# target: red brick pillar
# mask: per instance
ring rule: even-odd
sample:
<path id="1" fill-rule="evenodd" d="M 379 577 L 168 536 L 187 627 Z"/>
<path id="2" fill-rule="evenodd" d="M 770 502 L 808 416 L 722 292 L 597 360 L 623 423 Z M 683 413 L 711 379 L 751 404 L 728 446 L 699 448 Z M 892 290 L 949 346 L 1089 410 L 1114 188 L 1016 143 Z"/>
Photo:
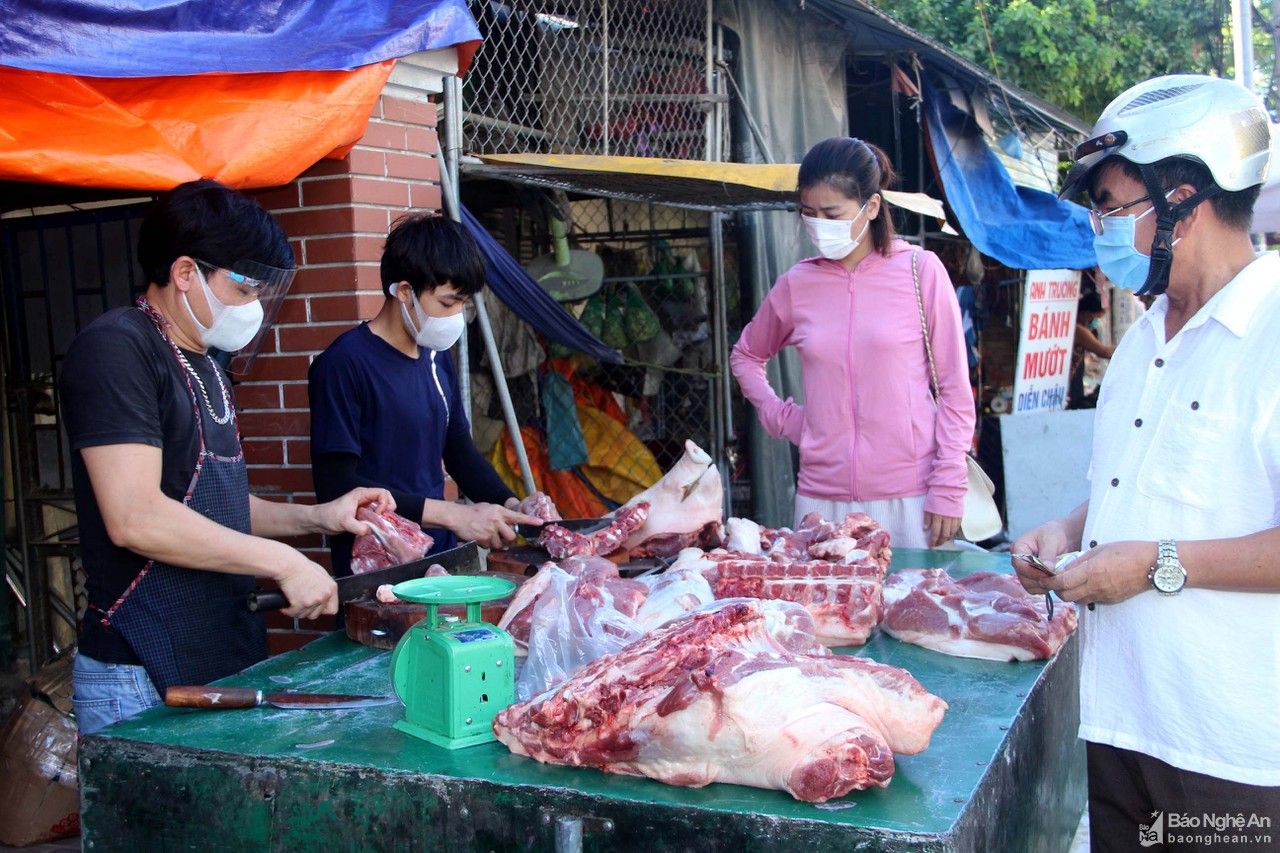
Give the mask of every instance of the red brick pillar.
<path id="1" fill-rule="evenodd" d="M 364 136 L 345 159 L 321 161 L 289 185 L 252 193 L 258 201 L 279 218 L 293 246 L 299 269 L 267 343 L 250 374 L 236 389 L 252 493 L 268 499 L 313 503 L 314 491 L 310 468 L 307 374 L 311 360 L 341 333 L 376 314 L 383 302 L 379 272 L 380 253 L 391 222 L 408 210 L 439 209 L 441 202 L 435 104 L 383 97 L 374 109 Z M 275 614 L 268 617 L 269 647 L 272 654 L 301 646 L 335 626 L 333 618 L 303 623 Z M 329 555 L 322 536 L 292 542 L 317 562 L 329 566 Z"/>

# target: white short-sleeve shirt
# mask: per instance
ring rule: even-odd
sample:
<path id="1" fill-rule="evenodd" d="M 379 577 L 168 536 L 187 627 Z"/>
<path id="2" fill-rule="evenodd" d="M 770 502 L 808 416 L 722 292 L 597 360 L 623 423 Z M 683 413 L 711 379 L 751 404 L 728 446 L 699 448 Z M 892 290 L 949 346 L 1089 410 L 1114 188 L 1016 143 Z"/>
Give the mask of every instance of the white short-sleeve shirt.
<path id="1" fill-rule="evenodd" d="M 1280 256 L 1263 253 L 1205 305 L 1172 340 L 1165 342 L 1166 297 L 1161 296 L 1126 334 L 1107 370 L 1096 414 L 1089 511 L 1084 534 L 1084 546 L 1127 540 L 1194 540 L 1238 537 L 1280 525 Z M 1180 768 L 1246 784 L 1280 786 L 1280 594 L 1227 592 L 1188 588 L 1171 597 L 1149 589 L 1124 602 L 1082 612 L 1081 738 L 1145 753 Z"/>

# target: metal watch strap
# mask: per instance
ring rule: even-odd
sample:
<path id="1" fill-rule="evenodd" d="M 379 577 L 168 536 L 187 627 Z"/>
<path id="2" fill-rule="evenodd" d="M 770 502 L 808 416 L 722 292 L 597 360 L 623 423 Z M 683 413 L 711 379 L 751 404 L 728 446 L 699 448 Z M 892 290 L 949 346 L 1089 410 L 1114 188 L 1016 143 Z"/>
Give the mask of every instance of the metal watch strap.
<path id="1" fill-rule="evenodd" d="M 1186 581 L 1186 572 L 1180 561 L 1176 541 L 1171 539 L 1163 539 L 1158 542 L 1158 549 L 1157 558 L 1148 575 L 1148 579 L 1155 590 L 1163 595 L 1173 595 L 1181 591 Z M 1182 572 L 1183 582 L 1177 589 L 1170 591 L 1163 590 L 1157 585 L 1155 580 L 1157 572 L 1165 566 L 1175 566 Z"/>

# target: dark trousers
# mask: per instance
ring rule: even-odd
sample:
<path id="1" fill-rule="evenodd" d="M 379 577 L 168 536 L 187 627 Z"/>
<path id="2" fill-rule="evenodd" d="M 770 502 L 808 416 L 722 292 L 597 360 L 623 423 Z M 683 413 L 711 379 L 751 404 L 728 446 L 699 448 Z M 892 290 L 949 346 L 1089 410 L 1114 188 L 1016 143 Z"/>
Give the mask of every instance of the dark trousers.
<path id="1" fill-rule="evenodd" d="M 1250 853 L 1280 850 L 1280 787 L 1251 786 L 1179 769 L 1160 760 L 1138 752 L 1087 742 L 1090 841 L 1092 853 L 1147 850 L 1168 851 L 1244 851 Z"/>

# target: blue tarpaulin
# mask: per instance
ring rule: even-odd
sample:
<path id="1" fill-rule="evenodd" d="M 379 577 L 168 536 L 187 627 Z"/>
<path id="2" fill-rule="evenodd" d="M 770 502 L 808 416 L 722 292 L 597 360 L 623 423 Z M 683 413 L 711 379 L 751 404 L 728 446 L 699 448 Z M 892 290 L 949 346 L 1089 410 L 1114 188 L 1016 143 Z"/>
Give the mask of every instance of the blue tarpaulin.
<path id="1" fill-rule="evenodd" d="M 481 37 L 464 0 L 276 0 L 272 2 L 205 0 L 166 3 L 161 0 L 0 0 L 0 65 L 31 70 L 92 77 L 161 77 L 216 73 L 348 70 L 426 50 L 471 44 L 467 51 L 460 50 L 460 67 L 465 68 Z"/>
<path id="2" fill-rule="evenodd" d="M 1092 232 L 1086 208 L 1039 190 L 1014 185 L 1003 165 L 988 146 L 976 122 L 936 92 L 926 78 L 923 89 L 926 122 L 944 193 L 966 237 L 983 253 L 1014 269 L 1087 269 L 1096 265 Z"/>
<path id="3" fill-rule="evenodd" d="M 478 244 L 484 257 L 487 283 L 496 296 L 524 321 L 550 340 L 591 356 L 605 363 L 621 364 L 623 359 L 620 353 L 606 345 L 579 324 L 577 320 L 549 295 L 487 231 L 464 206 L 461 211 L 462 222 Z"/>

